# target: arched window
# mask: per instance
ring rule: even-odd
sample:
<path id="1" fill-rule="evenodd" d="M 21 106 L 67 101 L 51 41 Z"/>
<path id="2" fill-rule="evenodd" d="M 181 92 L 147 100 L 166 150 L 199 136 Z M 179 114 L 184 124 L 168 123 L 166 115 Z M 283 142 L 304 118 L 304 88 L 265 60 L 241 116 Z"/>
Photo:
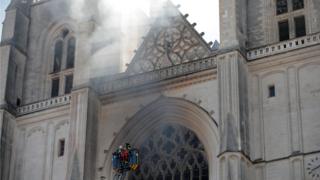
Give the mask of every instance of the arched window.
<path id="1" fill-rule="evenodd" d="M 76 40 L 72 33 L 68 30 L 64 28 L 59 34 L 54 42 L 53 47 L 53 58 L 52 73 L 50 73 L 51 85 L 51 94 L 50 92 L 51 97 L 54 97 L 59 96 L 65 94 L 71 93 L 71 92 L 73 85 L 73 70 L 75 61 L 76 45 Z"/>
<path id="2" fill-rule="evenodd" d="M 195 134 L 191 131 L 179 125 L 166 125 L 160 128 L 159 128 L 149 136 L 139 148 L 141 161 L 141 165 L 138 172 L 129 174 L 129 180 L 139 180 L 141 179 L 152 180 L 209 180 L 207 156 L 204 150 L 204 147 Z"/>
<path id="3" fill-rule="evenodd" d="M 74 66 L 75 54 L 75 50 L 76 42 L 74 37 L 70 38 L 68 41 L 67 56 L 67 63 L 66 68 L 73 68 Z"/>
<path id="4" fill-rule="evenodd" d="M 54 51 L 54 61 L 53 72 L 59 72 L 61 69 L 61 65 L 63 53 L 63 42 L 62 40 L 58 40 L 55 44 Z"/>

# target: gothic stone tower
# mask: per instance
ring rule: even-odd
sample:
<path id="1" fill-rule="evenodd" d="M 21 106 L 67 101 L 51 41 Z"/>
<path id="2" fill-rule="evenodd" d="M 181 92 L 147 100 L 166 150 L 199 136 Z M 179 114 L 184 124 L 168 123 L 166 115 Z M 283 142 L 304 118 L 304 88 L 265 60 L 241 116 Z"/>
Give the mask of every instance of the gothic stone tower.
<path id="1" fill-rule="evenodd" d="M 18 1 L 12 1 L 6 11 L 6 18 L 3 29 L 2 38 L 0 46 L 0 75 L 1 79 L 0 88 L 0 136 L 1 140 L 0 147 L 0 179 L 9 179 L 10 170 L 13 166 L 11 159 L 14 150 L 13 146 L 14 130 L 16 125 L 14 112 L 16 107 L 17 107 L 21 104 L 22 96 L 23 78 L 26 65 L 27 55 L 27 33 L 29 29 L 28 25 L 30 20 L 28 17 L 29 10 L 28 3 L 22 3 Z"/>
<path id="2" fill-rule="evenodd" d="M 83 9 L 85 16 L 75 17 L 69 13 L 73 11 L 68 1 L 60 0 L 13 0 L 7 9 L 0 49 L 0 176 L 1 180 L 99 180 L 112 178 L 111 155 L 117 146 L 125 142 L 129 142 L 142 149 L 145 155 L 140 174 L 130 174 L 129 179 L 199 179 L 222 180 L 312 180 L 319 179 L 320 155 L 320 60 L 320 4 L 318 0 L 220 0 L 220 48 L 216 49 L 204 40 L 187 18 L 170 2 L 160 9 L 155 9 L 150 29 L 124 73 L 118 73 L 120 65 L 108 62 L 122 62 L 119 49 L 124 44 L 118 43 L 124 36 L 116 23 L 100 29 L 102 16 L 98 15 L 98 1 L 90 1 Z M 112 38 L 102 39 L 111 33 Z"/>
<path id="3" fill-rule="evenodd" d="M 221 46 L 218 58 L 220 123 L 220 179 L 311 179 L 319 177 L 319 170 L 315 170 L 319 164 L 319 137 L 319 121 L 317 117 L 319 109 L 319 99 L 316 93 L 320 87 L 317 78 L 319 71 L 318 45 L 314 46 L 319 43 L 319 2 L 314 0 L 220 0 L 220 26 Z"/>

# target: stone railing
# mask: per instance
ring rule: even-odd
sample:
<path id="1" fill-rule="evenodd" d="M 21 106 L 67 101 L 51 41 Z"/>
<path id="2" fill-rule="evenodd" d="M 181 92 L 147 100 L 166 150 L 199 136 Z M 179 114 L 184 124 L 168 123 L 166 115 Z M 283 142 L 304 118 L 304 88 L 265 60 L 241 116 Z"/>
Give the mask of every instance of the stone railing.
<path id="1" fill-rule="evenodd" d="M 71 95 L 65 95 L 59 97 L 53 98 L 39 102 L 26 105 L 22 106 L 17 108 L 17 114 L 19 115 L 23 115 L 39 111 L 50 108 L 64 105 L 69 104 L 71 100 Z"/>
<path id="2" fill-rule="evenodd" d="M 248 60 L 253 60 L 269 56 L 286 52 L 300 48 L 306 47 L 318 44 L 320 44 L 320 33 L 318 33 L 316 34 L 310 35 L 299 38 L 294 39 L 286 41 L 271 45 L 260 48 L 255 49 L 248 51 L 247 56 Z"/>
<path id="3" fill-rule="evenodd" d="M 194 73 L 205 70 L 216 68 L 216 56 L 212 56 L 214 57 L 210 57 L 202 59 L 181 64 L 169 67 L 162 69 L 130 76 L 123 77 L 118 79 L 110 80 L 98 84 L 103 84 L 98 89 L 99 94 L 106 94 L 111 92 L 115 92 L 121 90 L 146 84 L 172 78 Z"/>

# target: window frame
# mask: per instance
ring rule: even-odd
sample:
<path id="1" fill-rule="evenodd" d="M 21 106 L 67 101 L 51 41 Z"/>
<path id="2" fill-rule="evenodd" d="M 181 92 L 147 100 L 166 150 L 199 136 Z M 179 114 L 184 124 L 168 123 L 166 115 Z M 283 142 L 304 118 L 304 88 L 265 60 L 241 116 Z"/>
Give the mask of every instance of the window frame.
<path id="1" fill-rule="evenodd" d="M 63 39 L 60 38 L 56 40 L 53 45 L 53 60 L 52 73 L 60 72 L 62 68 L 63 62 L 64 56 L 63 58 L 64 52 L 65 52 Z M 58 43 L 61 43 L 62 47 L 61 46 L 62 50 L 61 48 L 60 62 L 59 63 L 61 64 L 57 65 L 60 67 L 57 67 L 59 69 L 56 69 L 56 60 L 56 56 L 59 56 L 55 53 L 57 53 L 56 50 L 57 52 L 57 47 Z"/>
<path id="2" fill-rule="evenodd" d="M 66 69 L 61 71 L 57 73 L 55 73 L 49 74 L 49 79 L 53 80 L 54 79 L 58 78 L 60 79 L 59 84 L 59 91 L 58 96 L 60 96 L 65 95 L 64 90 L 65 92 L 65 85 L 66 77 L 72 75 L 72 77 L 74 73 L 74 69 Z M 51 96 L 51 94 L 50 95 L 50 97 L 53 98 L 55 98 Z M 51 93 L 51 91 L 49 92 Z M 51 88 L 52 90 L 52 87 Z"/>
<path id="3" fill-rule="evenodd" d="M 279 12 L 278 9 L 279 11 L 278 5 L 278 1 L 281 1 L 279 0 L 275 0 L 276 8 L 275 7 L 276 11 L 276 15 L 280 15 L 285 14 L 289 12 L 289 5 L 288 0 L 284 0 L 286 1 L 286 7 L 287 5 L 286 10 L 285 12 Z"/>
<path id="4" fill-rule="evenodd" d="M 276 94 L 276 88 L 275 84 L 272 84 L 268 86 L 268 98 L 272 98 L 276 97 L 277 92 Z"/>
<path id="5" fill-rule="evenodd" d="M 139 157 L 141 162 L 140 167 L 141 171 L 129 173 L 128 180 L 147 179 L 151 177 L 155 180 L 160 176 L 162 180 L 169 176 L 171 180 L 179 177 L 178 179 L 209 179 L 209 158 L 207 155 L 203 144 L 195 133 L 191 130 L 183 126 L 176 124 L 164 124 L 156 128 L 158 129 L 145 138 L 139 146 L 140 152 Z M 161 145 L 157 144 L 160 140 L 163 144 Z M 198 174 L 194 174 L 195 170 L 197 170 Z"/>
<path id="6" fill-rule="evenodd" d="M 273 27 L 273 32 L 277 31 L 276 32 L 278 33 L 272 33 L 274 34 L 272 40 L 273 38 L 275 42 L 280 42 L 278 23 L 286 19 L 288 19 L 289 23 L 289 40 L 291 39 L 298 38 L 297 36 L 296 38 L 295 25 L 294 19 L 297 17 L 304 16 L 305 18 L 305 24 L 306 36 L 309 32 L 309 28 L 310 29 L 308 21 L 309 15 L 308 11 L 306 11 L 308 6 L 308 2 L 306 0 L 302 1 L 304 2 L 304 8 L 295 10 L 293 10 L 293 0 L 287 0 L 288 4 L 288 12 L 286 13 L 281 14 L 277 14 L 277 0 L 272 0 L 274 4 L 274 11 L 273 18 L 274 16 Z"/>
<path id="7" fill-rule="evenodd" d="M 58 158 L 63 157 L 65 155 L 66 149 L 66 139 L 64 138 L 62 138 L 58 140 L 58 145 L 57 149 L 58 147 L 57 152 Z"/>
<path id="8" fill-rule="evenodd" d="M 54 98 L 59 96 L 60 89 L 59 91 L 61 81 L 59 77 L 53 77 L 51 80 L 51 89 L 50 94 L 51 98 Z M 58 80 L 58 84 L 56 85 L 58 85 L 57 90 L 58 90 L 57 95 L 53 95 L 53 88 L 54 90 L 53 86 L 54 88 L 53 84 L 54 86 L 53 82 L 56 80 Z"/>
<path id="9" fill-rule="evenodd" d="M 286 20 L 278 21 L 278 31 L 279 41 L 282 42 L 280 41 L 285 41 L 290 39 L 290 24 L 288 19 L 284 19 Z M 284 39 L 281 39 L 281 29 L 280 28 L 283 28 L 282 27 L 279 25 L 283 23 L 286 23 L 287 25 L 287 29 L 288 33 L 287 31 L 288 34 L 287 35 L 288 37 Z M 282 29 L 282 31 L 283 30 L 285 29 Z"/>
<path id="10" fill-rule="evenodd" d="M 305 0 L 302 0 L 303 7 L 302 8 L 298 8 L 296 9 L 293 1 L 294 1 L 296 0 L 291 0 L 292 6 L 292 11 L 295 11 L 300 10 L 305 8 Z"/>
<path id="11" fill-rule="evenodd" d="M 49 61 L 50 59 L 50 66 L 48 76 L 48 81 L 50 82 L 49 87 L 48 97 L 50 98 L 54 98 L 52 95 L 52 80 L 58 78 L 59 78 L 59 90 L 57 98 L 59 96 L 65 95 L 66 82 L 66 78 L 74 74 L 74 67 L 76 59 L 76 49 L 77 39 L 73 32 L 65 28 L 60 30 L 58 35 L 54 38 L 51 44 L 51 51 Z M 59 71 L 54 71 L 54 67 L 55 49 L 56 43 L 60 41 L 64 42 L 63 43 L 62 54 L 62 58 Z M 69 45 L 69 41 L 73 38 L 75 43 L 74 50 L 74 55 L 73 66 L 68 68 L 67 59 L 69 55 L 68 56 Z"/>
<path id="12" fill-rule="evenodd" d="M 307 32 L 306 27 L 306 19 L 304 15 L 300 16 L 297 16 L 293 18 L 294 24 L 295 36 L 296 38 L 306 36 Z M 301 18 L 302 18 L 303 18 L 304 26 L 304 34 L 302 35 L 298 35 L 297 32 L 298 32 L 297 29 L 297 21 L 296 20 Z"/>
<path id="13" fill-rule="evenodd" d="M 66 41 L 66 52 L 65 65 L 65 69 L 69 69 L 74 68 L 75 63 L 76 49 L 76 42 L 77 42 L 75 37 L 73 36 L 69 37 Z M 73 52 L 71 56 L 72 60 L 71 66 L 69 66 L 70 60 L 69 62 L 70 55 L 70 51 L 72 51 Z M 73 39 L 74 43 L 73 47 L 69 45 L 72 45 L 70 44 Z"/>
<path id="14" fill-rule="evenodd" d="M 73 73 L 68 73 L 70 74 L 66 74 L 64 77 L 64 94 L 70 94 L 72 92 L 73 78 L 74 80 Z M 72 85 L 71 86 L 69 91 L 71 92 L 67 92 L 67 88 L 66 90 L 67 86 L 68 78 L 70 77 L 71 75 L 71 79 L 68 80 L 70 80 Z"/>

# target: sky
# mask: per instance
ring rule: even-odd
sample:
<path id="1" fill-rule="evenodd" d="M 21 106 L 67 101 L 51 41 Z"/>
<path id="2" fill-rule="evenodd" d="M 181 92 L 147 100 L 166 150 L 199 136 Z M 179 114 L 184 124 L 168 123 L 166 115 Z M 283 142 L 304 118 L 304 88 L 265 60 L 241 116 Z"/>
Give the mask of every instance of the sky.
<path id="1" fill-rule="evenodd" d="M 196 21 L 197 25 L 196 28 L 198 32 L 205 32 L 204 38 L 208 41 L 212 41 L 217 40 L 219 41 L 219 0 L 173 0 L 171 1 L 175 4 L 179 4 L 181 5 L 180 10 L 183 14 L 189 13 L 188 21 L 192 23 Z"/>
<path id="2" fill-rule="evenodd" d="M 2 25 L 4 18 L 5 14 L 5 10 L 8 5 L 10 0 L 0 0 L 0 23 L 1 21 L 0 28 L 0 38 L 2 34 Z"/>
<path id="3" fill-rule="evenodd" d="M 173 3 L 177 5 L 177 4 L 181 4 L 180 11 L 184 14 L 188 13 L 189 15 L 188 19 L 190 23 L 196 22 L 197 24 L 196 28 L 198 32 L 205 32 L 204 38 L 209 42 L 210 41 L 218 40 L 219 42 L 219 0 L 172 0 Z M 2 25 L 4 18 L 5 13 L 5 9 L 9 3 L 10 0 L 0 0 L 0 37 L 2 33 Z M 128 0 L 126 1 L 131 2 L 136 2 L 138 1 Z M 119 0 L 114 0 L 117 1 Z"/>

